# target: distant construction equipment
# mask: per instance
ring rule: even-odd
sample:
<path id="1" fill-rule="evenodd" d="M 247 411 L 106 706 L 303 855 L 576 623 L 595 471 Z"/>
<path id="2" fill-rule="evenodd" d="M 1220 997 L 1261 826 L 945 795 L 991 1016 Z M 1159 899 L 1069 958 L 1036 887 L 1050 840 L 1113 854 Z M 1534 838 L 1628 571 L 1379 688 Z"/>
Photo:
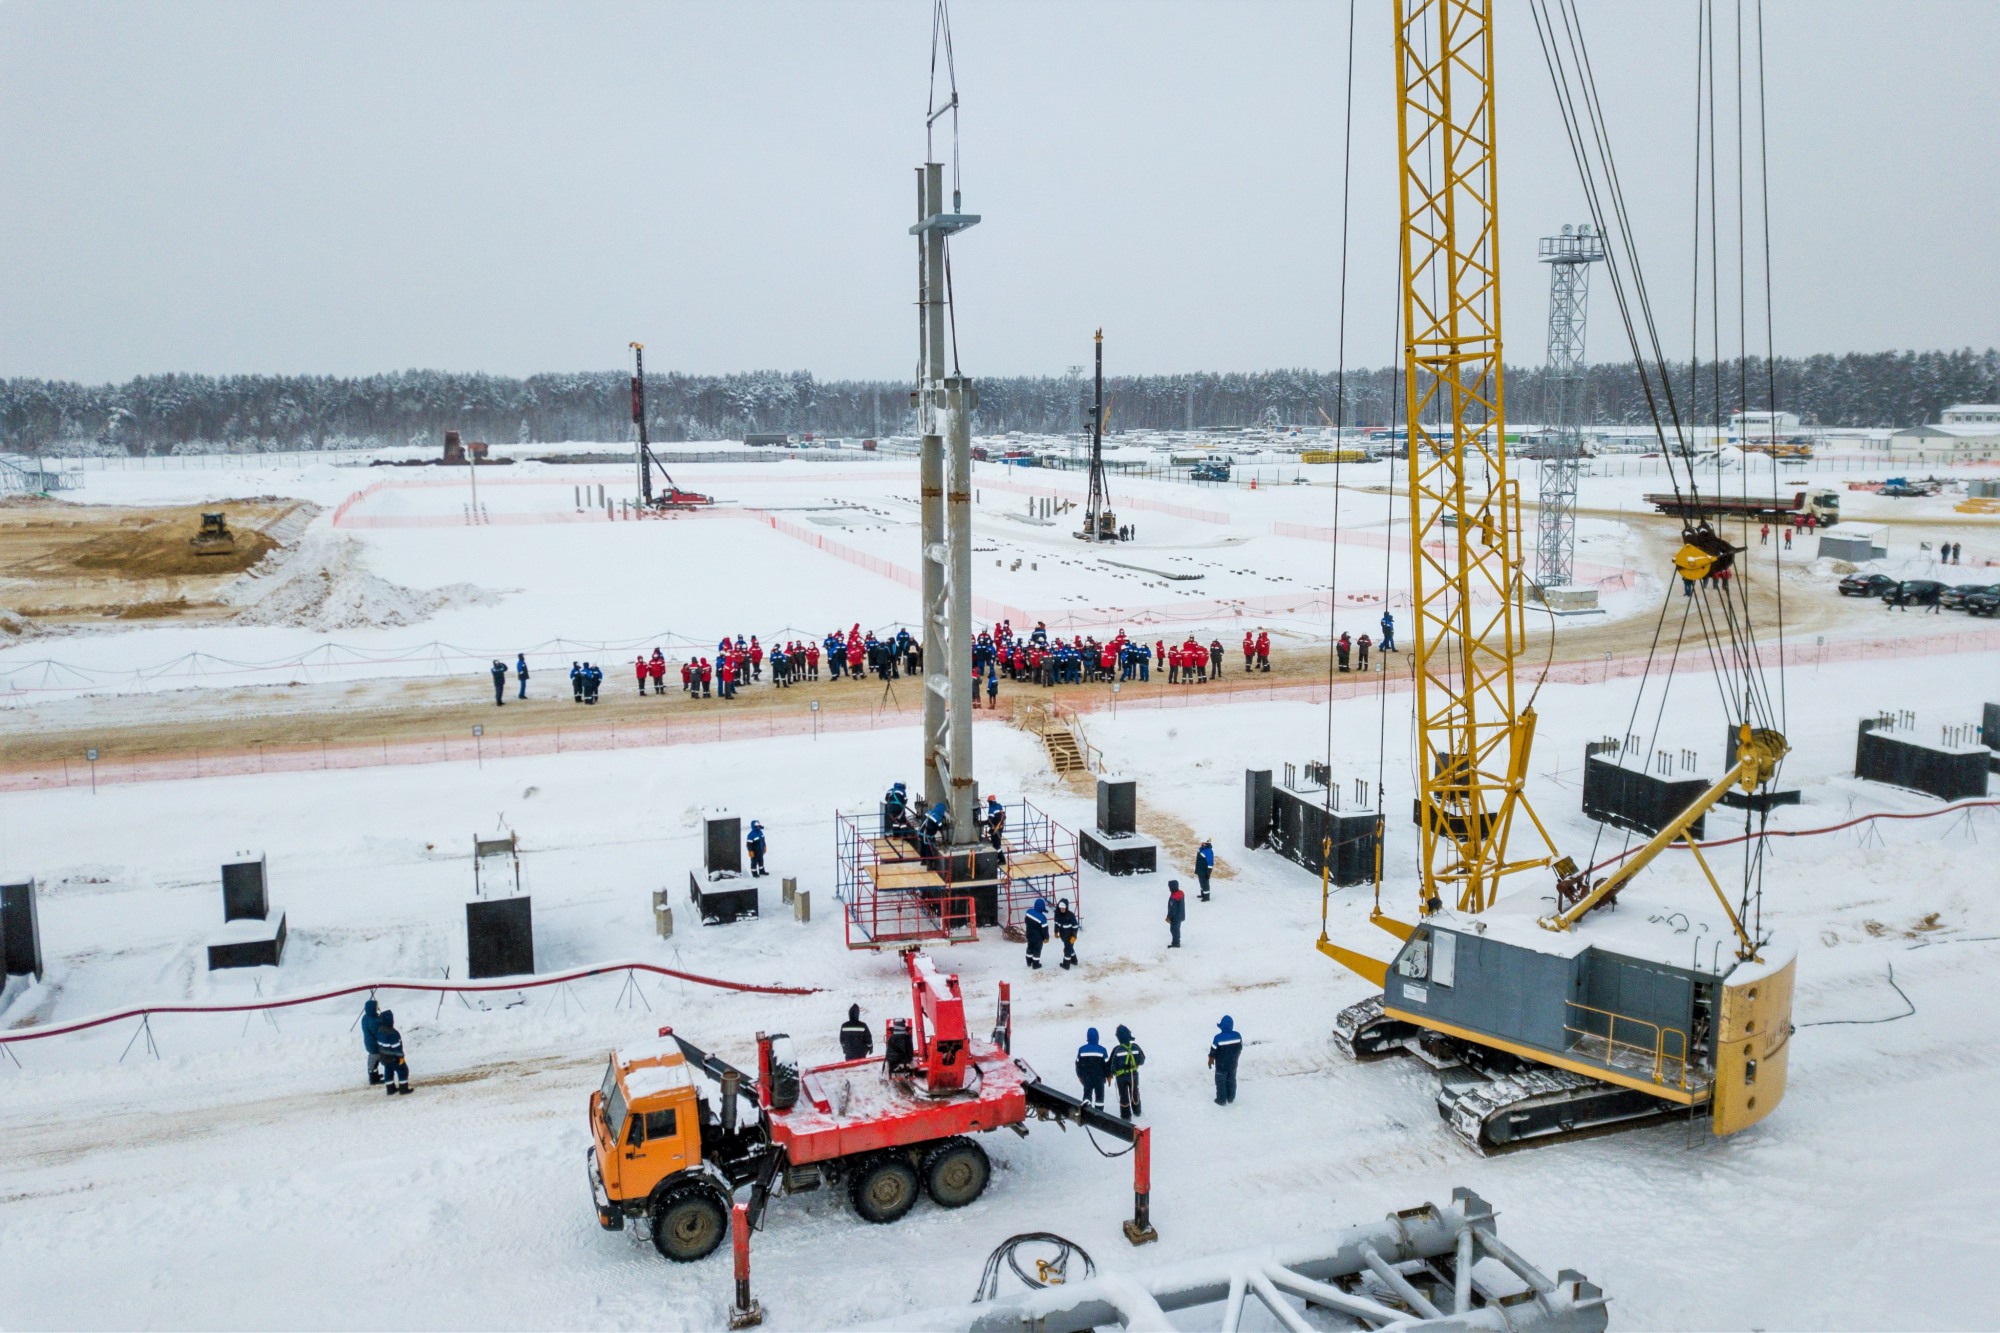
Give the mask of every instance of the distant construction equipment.
<path id="1" fill-rule="evenodd" d="M 232 554 L 236 548 L 235 534 L 229 529 L 224 512 L 202 513 L 198 532 L 188 540 L 196 556 L 218 556 Z"/>
<path id="2" fill-rule="evenodd" d="M 1560 235 L 1540 240 L 1540 260 L 1551 268 L 1547 339 L 1548 369 L 1551 389 L 1548 425 L 1553 436 L 1541 449 L 1537 579 L 1542 588 L 1567 588 L 1573 584 L 1576 494 L 1583 439 L 1579 429 L 1590 265 L 1605 259 L 1602 241 L 1587 222 L 1579 226 L 1563 225 Z"/>

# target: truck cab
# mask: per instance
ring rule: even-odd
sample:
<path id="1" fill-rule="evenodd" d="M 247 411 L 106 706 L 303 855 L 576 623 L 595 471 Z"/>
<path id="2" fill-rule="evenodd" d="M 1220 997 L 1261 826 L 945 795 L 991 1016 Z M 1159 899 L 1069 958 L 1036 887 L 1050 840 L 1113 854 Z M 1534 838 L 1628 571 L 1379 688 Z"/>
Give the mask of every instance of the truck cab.
<path id="1" fill-rule="evenodd" d="M 1838 491 L 1823 487 L 1806 492 L 1805 508 L 1813 517 L 1819 527 L 1835 526 L 1840 520 L 1840 497 Z"/>
<path id="2" fill-rule="evenodd" d="M 612 1054 L 600 1089 L 590 1097 L 589 1117 L 592 1140 L 586 1169 L 599 1222 L 606 1230 L 622 1230 L 628 1219 L 650 1221 L 655 1246 L 669 1259 L 686 1262 L 711 1254 L 725 1236 L 730 1199 L 744 1172 L 719 1169 L 717 1163 L 742 1162 L 741 1139 L 756 1132 L 755 1124 L 724 1123 L 710 1109 L 678 1043 L 669 1035 Z"/>
<path id="3" fill-rule="evenodd" d="M 612 1055 L 600 1090 L 592 1095 L 590 1106 L 594 1186 L 601 1186 L 600 1222 L 610 1229 L 622 1228 L 626 1203 L 646 1201 L 664 1179 L 701 1165 L 700 1102 L 693 1078 L 679 1049 L 670 1041 Z"/>

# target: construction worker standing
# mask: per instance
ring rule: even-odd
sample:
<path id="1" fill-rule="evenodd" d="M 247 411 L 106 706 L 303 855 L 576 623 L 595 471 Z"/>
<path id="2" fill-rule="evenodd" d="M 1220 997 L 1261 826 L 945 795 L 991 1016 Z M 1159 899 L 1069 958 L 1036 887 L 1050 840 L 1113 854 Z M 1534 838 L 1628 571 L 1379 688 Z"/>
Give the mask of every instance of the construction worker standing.
<path id="1" fill-rule="evenodd" d="M 1203 839 L 1195 859 L 1195 871 L 1199 885 L 1199 897 L 1201 901 L 1210 901 L 1210 881 L 1214 866 L 1215 858 L 1211 840 Z"/>
<path id="2" fill-rule="evenodd" d="M 517 654 L 516 670 L 519 691 L 518 698 L 523 700 L 527 697 L 526 692 L 529 675 L 529 669 L 525 659 L 525 653 Z"/>
<path id="3" fill-rule="evenodd" d="M 992 793 L 986 799 L 985 817 L 986 821 L 986 829 L 991 845 L 997 850 L 1001 848 L 1006 820 L 1005 808 Z"/>
<path id="4" fill-rule="evenodd" d="M 1038 897 L 1023 917 L 1026 940 L 1026 960 L 1030 969 L 1038 970 L 1042 967 L 1040 954 L 1046 942 L 1048 925 L 1048 911 L 1045 898 Z"/>
<path id="5" fill-rule="evenodd" d="M 871 1056 L 873 1048 L 872 1034 L 868 1026 L 860 1018 L 860 1005 L 851 1003 L 847 1020 L 839 1029 L 839 1040 L 844 1060 L 852 1061 Z"/>
<path id="6" fill-rule="evenodd" d="M 1215 1101 L 1219 1106 L 1233 1103 L 1236 1093 L 1236 1073 L 1242 1047 L 1242 1037 L 1234 1030 L 1233 1019 L 1225 1014 L 1219 1022 L 1217 1035 L 1213 1038 L 1208 1056 L 1208 1063 L 1214 1074 L 1216 1092 Z"/>
<path id="7" fill-rule="evenodd" d="M 1054 918 L 1055 933 L 1063 946 L 1063 956 L 1060 966 L 1064 969 L 1073 968 L 1078 962 L 1075 946 L 1079 931 L 1079 920 L 1067 898 L 1060 898 L 1056 906 Z"/>
<path id="8" fill-rule="evenodd" d="M 1087 1029 L 1086 1042 L 1078 1049 L 1075 1062 L 1075 1071 L 1082 1089 L 1081 1100 L 1102 1110 L 1104 1105 L 1104 1086 L 1110 1062 L 1109 1054 L 1099 1042 L 1098 1029 L 1092 1027 Z"/>
<path id="9" fill-rule="evenodd" d="M 393 1011 L 382 1009 L 377 1016 L 376 1043 L 382 1065 L 383 1081 L 388 1095 L 409 1092 L 408 1069 L 401 1035 L 394 1025 Z"/>
<path id="10" fill-rule="evenodd" d="M 1379 622 L 1382 636 L 1379 647 L 1381 652 L 1387 653 L 1396 651 L 1394 639 L 1394 618 L 1392 614 L 1385 610 Z"/>
<path id="11" fill-rule="evenodd" d="M 360 1020 L 360 1028 L 367 1060 L 367 1079 L 371 1086 L 381 1084 L 384 1080 L 382 1069 L 383 1064 L 378 1041 L 378 1033 L 380 1024 L 377 1000 L 371 996 L 365 1003 Z"/>
<path id="12" fill-rule="evenodd" d="M 1145 1062 L 1145 1054 L 1126 1025 L 1120 1025 L 1115 1029 L 1119 1044 L 1111 1051 L 1111 1068 L 1119 1097 L 1121 1117 L 1128 1120 L 1142 1114 L 1140 1095 L 1139 1069 Z"/>
<path id="13" fill-rule="evenodd" d="M 746 847 L 750 854 L 751 860 L 750 874 L 754 877 L 760 877 L 767 874 L 764 862 L 767 843 L 763 827 L 760 821 L 752 819 L 746 839 Z"/>
<path id="14" fill-rule="evenodd" d="M 1171 937 L 1169 948 L 1181 948 L 1180 934 L 1185 915 L 1185 899 L 1177 880 L 1169 880 L 1168 885 L 1169 893 L 1165 920 L 1170 927 Z"/>
<path id="15" fill-rule="evenodd" d="M 507 668 L 502 659 L 494 659 L 491 666 L 490 671 L 494 685 L 496 706 L 504 706 L 504 696 L 506 684 Z"/>

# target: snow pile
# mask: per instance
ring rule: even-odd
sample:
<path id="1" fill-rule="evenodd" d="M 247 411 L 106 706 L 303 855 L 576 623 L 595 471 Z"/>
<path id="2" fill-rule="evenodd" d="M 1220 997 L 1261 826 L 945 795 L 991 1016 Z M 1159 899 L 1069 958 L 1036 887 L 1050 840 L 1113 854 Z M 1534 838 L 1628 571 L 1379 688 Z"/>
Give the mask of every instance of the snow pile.
<path id="1" fill-rule="evenodd" d="M 489 605 L 501 600 L 498 593 L 465 582 L 428 589 L 412 589 L 384 579 L 365 568 L 361 545 L 351 538 L 315 532 L 285 555 L 267 560 L 225 591 L 221 600 L 239 608 L 238 623 L 296 627 L 324 631 L 413 625 L 446 608 Z"/>
<path id="2" fill-rule="evenodd" d="M 46 632 L 38 623 L 31 618 L 11 609 L 0 607 L 0 642 L 14 642 L 36 637 Z"/>

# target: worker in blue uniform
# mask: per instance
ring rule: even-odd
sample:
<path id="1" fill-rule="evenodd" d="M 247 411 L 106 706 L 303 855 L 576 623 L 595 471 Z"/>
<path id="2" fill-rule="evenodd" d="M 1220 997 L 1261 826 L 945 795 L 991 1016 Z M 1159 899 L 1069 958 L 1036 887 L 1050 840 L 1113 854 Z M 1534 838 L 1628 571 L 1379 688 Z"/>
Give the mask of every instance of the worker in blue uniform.
<path id="1" fill-rule="evenodd" d="M 1235 1100 L 1237 1068 L 1243 1044 L 1241 1035 L 1235 1030 L 1232 1017 L 1224 1014 L 1218 1025 L 1218 1032 L 1212 1040 L 1207 1062 L 1213 1071 L 1216 1091 L 1215 1102 L 1219 1105 L 1229 1105 Z"/>
<path id="2" fill-rule="evenodd" d="M 1082 1089 L 1081 1100 L 1102 1110 L 1104 1106 L 1104 1087 L 1110 1063 L 1109 1053 L 1099 1042 L 1098 1029 L 1089 1027 L 1086 1034 L 1086 1042 L 1078 1048 L 1075 1063 L 1075 1072 Z"/>
<path id="3" fill-rule="evenodd" d="M 1023 921 L 1026 940 L 1026 960 L 1029 968 L 1039 970 L 1042 966 L 1040 954 L 1047 940 L 1048 928 L 1048 910 L 1045 898 L 1037 897 L 1032 906 L 1024 915 Z"/>

